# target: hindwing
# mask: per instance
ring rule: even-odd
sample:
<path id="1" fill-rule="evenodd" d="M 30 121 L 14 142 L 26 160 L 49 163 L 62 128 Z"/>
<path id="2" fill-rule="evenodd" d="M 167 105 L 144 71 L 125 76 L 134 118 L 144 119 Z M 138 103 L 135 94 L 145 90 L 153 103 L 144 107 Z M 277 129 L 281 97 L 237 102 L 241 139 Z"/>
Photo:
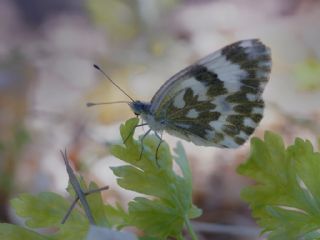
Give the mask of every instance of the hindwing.
<path id="1" fill-rule="evenodd" d="M 152 99 L 150 110 L 154 116 L 155 120 L 164 123 L 167 132 L 194 143 L 198 145 L 217 146 L 221 147 L 234 148 L 244 143 L 253 132 L 262 118 L 264 106 L 264 103 L 261 96 L 269 77 L 271 69 L 271 62 L 270 49 L 256 39 L 251 39 L 234 43 L 223 48 L 211 54 L 192 65 L 181 71 L 168 80 L 158 91 Z"/>

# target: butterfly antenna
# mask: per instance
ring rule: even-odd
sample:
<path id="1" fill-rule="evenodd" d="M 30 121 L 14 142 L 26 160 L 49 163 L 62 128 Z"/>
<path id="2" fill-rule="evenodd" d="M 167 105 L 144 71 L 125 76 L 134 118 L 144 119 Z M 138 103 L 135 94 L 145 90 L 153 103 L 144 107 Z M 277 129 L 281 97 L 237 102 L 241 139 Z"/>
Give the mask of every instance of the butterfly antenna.
<path id="1" fill-rule="evenodd" d="M 125 101 L 115 101 L 111 102 L 99 102 L 97 103 L 89 102 L 86 104 L 88 108 L 89 107 L 90 107 L 98 105 L 112 104 L 123 103 L 129 104 L 131 102 Z"/>
<path id="2" fill-rule="evenodd" d="M 111 83 L 115 86 L 123 93 L 129 98 L 133 101 L 131 102 L 135 102 L 135 100 L 131 97 L 118 85 L 101 69 L 98 65 L 94 64 L 93 66 L 103 74 Z"/>

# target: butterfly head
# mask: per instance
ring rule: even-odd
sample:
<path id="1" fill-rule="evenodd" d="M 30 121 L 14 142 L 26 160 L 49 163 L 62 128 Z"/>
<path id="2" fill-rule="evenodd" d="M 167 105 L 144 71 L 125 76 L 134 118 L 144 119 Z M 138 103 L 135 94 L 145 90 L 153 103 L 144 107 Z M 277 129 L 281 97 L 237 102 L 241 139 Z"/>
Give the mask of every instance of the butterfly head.
<path id="1" fill-rule="evenodd" d="M 139 101 L 132 101 L 134 102 L 130 102 L 129 105 L 132 110 L 136 116 L 140 116 L 142 114 L 146 115 L 150 113 L 150 104 Z"/>

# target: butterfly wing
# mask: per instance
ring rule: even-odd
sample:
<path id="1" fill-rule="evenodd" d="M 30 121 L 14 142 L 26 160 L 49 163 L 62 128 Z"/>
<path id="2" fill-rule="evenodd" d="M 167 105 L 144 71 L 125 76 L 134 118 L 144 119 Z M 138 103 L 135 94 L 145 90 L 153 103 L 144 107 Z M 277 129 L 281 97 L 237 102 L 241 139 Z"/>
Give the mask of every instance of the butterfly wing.
<path id="1" fill-rule="evenodd" d="M 167 132 L 198 145 L 213 146 L 233 148 L 237 147 L 245 142 L 257 126 L 263 116 L 264 103 L 261 96 L 265 86 L 268 81 L 271 69 L 271 62 L 270 49 L 256 39 L 251 39 L 234 43 L 223 48 L 211 54 L 176 74 L 171 78 L 160 88 L 151 101 L 151 111 L 156 121 L 162 122 Z"/>

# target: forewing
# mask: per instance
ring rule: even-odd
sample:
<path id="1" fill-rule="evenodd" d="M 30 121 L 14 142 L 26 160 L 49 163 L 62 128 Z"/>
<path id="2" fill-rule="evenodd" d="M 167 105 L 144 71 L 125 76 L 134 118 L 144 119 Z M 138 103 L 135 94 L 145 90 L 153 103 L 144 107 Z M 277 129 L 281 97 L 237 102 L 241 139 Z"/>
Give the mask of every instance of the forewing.
<path id="1" fill-rule="evenodd" d="M 158 121 L 164 122 L 165 130 L 172 134 L 192 142 L 198 145 L 206 145 L 232 148 L 237 147 L 245 142 L 252 133 L 260 121 L 262 117 L 264 105 L 261 95 L 268 80 L 271 68 L 271 61 L 270 50 L 257 39 L 251 39 L 237 42 L 227 46 L 213 53 L 178 73 L 171 78 L 160 88 L 151 101 L 151 111 Z"/>

